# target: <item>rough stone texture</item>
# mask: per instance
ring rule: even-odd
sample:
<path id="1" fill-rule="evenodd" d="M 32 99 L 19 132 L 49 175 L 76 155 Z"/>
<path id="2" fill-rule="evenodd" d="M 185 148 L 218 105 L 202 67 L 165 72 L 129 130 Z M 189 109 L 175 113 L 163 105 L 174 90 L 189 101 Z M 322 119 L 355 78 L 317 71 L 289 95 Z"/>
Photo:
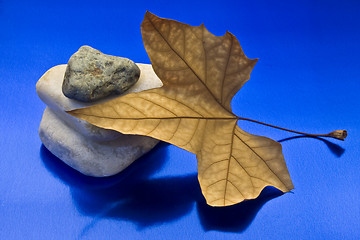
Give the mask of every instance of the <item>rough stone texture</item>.
<path id="1" fill-rule="evenodd" d="M 134 161 L 145 153 L 152 149 L 158 141 L 148 137 L 129 135 L 125 137 L 120 137 L 111 141 L 96 141 L 85 137 L 60 118 L 56 113 L 48 107 L 45 110 L 40 124 L 39 133 L 41 140 L 47 149 L 63 161 L 68 165 L 86 175 L 100 177 L 110 176 L 118 173 L 127 167 Z"/>
<path id="2" fill-rule="evenodd" d="M 124 92 L 136 83 L 140 75 L 140 70 L 134 62 L 128 59 L 104 54 L 99 51 L 88 46 L 82 46 L 76 53 L 72 55 L 67 65 L 67 66 L 62 87 L 63 94 L 69 98 L 85 102 L 92 102 L 114 94 L 117 95 Z"/>
<path id="3" fill-rule="evenodd" d="M 110 100 L 115 97 L 111 97 L 92 103 L 85 103 L 70 99 L 64 96 L 61 89 L 63 77 L 66 69 L 66 65 L 58 65 L 47 71 L 39 80 L 36 85 L 37 92 L 42 101 L 48 105 L 44 112 L 43 118 L 40 125 L 39 134 L 42 142 L 53 154 L 70 166 L 86 175 L 101 177 L 113 175 L 121 171 L 134 161 L 139 157 L 154 147 L 158 142 L 158 140 L 143 136 L 124 135 L 115 131 L 100 128 L 67 114 L 66 111 L 89 106 Z M 137 83 L 124 94 L 163 86 L 161 82 L 153 71 L 151 65 L 147 64 L 137 64 L 141 70 L 141 75 Z"/>
<path id="4" fill-rule="evenodd" d="M 118 96 L 109 97 L 106 99 L 91 103 L 85 103 L 70 99 L 64 96 L 61 89 L 63 79 L 66 68 L 66 65 L 58 65 L 48 70 L 38 81 L 36 85 L 36 91 L 41 100 L 52 109 L 57 112 L 59 112 L 62 119 L 69 124 L 73 125 L 79 132 L 88 138 L 95 140 L 107 141 L 112 140 L 123 134 L 121 134 L 115 131 L 99 128 L 87 122 L 74 117 L 68 114 L 65 114 L 65 111 L 69 111 L 74 109 L 81 108 L 107 101 Z M 136 84 L 123 94 L 127 94 L 133 92 L 139 92 L 148 89 L 161 87 L 162 83 L 153 70 L 150 64 L 137 64 L 141 71 L 140 77 Z"/>

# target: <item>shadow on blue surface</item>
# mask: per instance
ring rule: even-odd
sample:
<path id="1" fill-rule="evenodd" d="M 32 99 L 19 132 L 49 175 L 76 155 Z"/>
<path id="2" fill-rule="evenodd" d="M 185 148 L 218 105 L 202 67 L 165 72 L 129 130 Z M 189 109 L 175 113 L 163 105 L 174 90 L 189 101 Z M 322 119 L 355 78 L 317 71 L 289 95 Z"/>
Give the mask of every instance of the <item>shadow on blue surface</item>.
<path id="1" fill-rule="evenodd" d="M 140 228 L 148 227 L 166 222 L 170 222 L 188 214 L 193 209 L 194 203 L 197 199 L 202 197 L 196 175 L 155 178 L 151 178 L 151 175 L 160 170 L 167 158 L 166 156 L 167 152 L 166 143 L 161 143 L 152 150 L 152 151 L 136 161 L 121 173 L 111 177 L 102 178 L 88 177 L 70 168 L 50 152 L 42 144 L 40 154 L 46 168 L 56 177 L 69 186 L 75 206 L 82 214 L 95 217 L 96 219 L 107 218 L 111 218 L 133 222 Z"/>
<path id="2" fill-rule="evenodd" d="M 279 196 L 283 195 L 283 192 L 273 187 L 265 187 L 261 193 L 258 198 L 242 202 L 242 203 L 231 206 L 225 207 L 211 207 L 204 202 L 198 203 L 197 207 L 202 225 L 205 231 L 214 230 L 222 231 L 227 232 L 242 232 L 246 230 L 254 219 L 259 211 L 266 202 L 270 200 Z"/>
<path id="3" fill-rule="evenodd" d="M 335 156 L 340 157 L 342 156 L 345 151 L 345 149 L 340 146 L 325 139 L 319 137 L 315 137 L 307 136 L 301 135 L 303 136 L 296 136 L 283 139 L 282 139 L 277 142 L 283 142 L 296 139 L 305 138 L 310 138 L 314 139 L 319 140 L 325 143 L 329 149 Z"/>
<path id="4" fill-rule="evenodd" d="M 207 205 L 201 193 L 196 174 L 182 176 L 151 178 L 152 174 L 161 169 L 167 158 L 167 143 L 160 143 L 156 148 L 135 162 L 121 173 L 111 177 L 102 178 L 88 177 L 70 168 L 50 152 L 42 145 L 40 155 L 45 167 L 57 178 L 69 186 L 75 206 L 79 212 L 87 216 L 92 216 L 93 220 L 83 229 L 82 236 L 95 225 L 97 221 L 107 218 L 134 222 L 140 230 L 149 227 L 174 221 L 190 213 L 194 209 L 195 203 L 199 214 L 201 224 L 204 230 L 212 230 L 232 232 L 242 232 L 251 224 L 257 213 L 266 202 L 282 194 L 282 192 L 272 188 L 266 188 L 257 199 L 241 203 L 234 206 L 222 208 L 215 208 Z"/>

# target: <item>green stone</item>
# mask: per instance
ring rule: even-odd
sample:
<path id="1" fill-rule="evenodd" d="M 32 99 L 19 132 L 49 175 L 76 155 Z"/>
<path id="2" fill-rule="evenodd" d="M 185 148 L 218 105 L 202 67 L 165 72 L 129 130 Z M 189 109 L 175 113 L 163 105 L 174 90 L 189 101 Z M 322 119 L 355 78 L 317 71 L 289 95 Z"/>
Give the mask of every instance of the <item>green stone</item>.
<path id="1" fill-rule="evenodd" d="M 114 95 L 119 95 L 127 90 L 136 83 L 140 75 L 140 70 L 134 62 L 126 58 L 118 57 L 104 54 L 97 50 L 88 46 L 82 46 L 76 53 L 72 55 L 67 65 L 62 88 L 64 95 L 69 98 L 84 102 L 92 102 Z"/>

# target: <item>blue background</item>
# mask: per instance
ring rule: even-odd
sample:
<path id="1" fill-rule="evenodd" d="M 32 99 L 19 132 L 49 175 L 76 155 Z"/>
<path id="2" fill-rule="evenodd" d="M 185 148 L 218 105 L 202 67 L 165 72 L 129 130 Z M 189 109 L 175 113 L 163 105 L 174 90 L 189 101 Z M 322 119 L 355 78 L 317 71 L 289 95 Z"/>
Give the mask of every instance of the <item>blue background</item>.
<path id="1" fill-rule="evenodd" d="M 360 2 L 347 0 L 339 1 L 290 0 L 256 1 L 167 1 L 34 1 L 27 2 L 0 0 L 0 132 L 0 239 L 208 239 L 360 239 L 360 205 L 360 121 L 359 92 L 360 60 Z M 66 166 L 43 146 L 38 136 L 38 128 L 45 105 L 36 95 L 35 84 L 44 72 L 55 65 L 66 63 L 71 55 L 82 45 L 87 44 L 105 53 L 129 58 L 137 62 L 150 63 L 141 40 L 140 25 L 146 9 L 161 17 L 174 19 L 193 25 L 204 24 L 214 34 L 223 35 L 227 29 L 238 38 L 247 57 L 259 59 L 250 79 L 234 98 L 232 106 L 237 115 L 301 131 L 316 133 L 325 133 L 338 129 L 348 129 L 349 135 L 345 142 L 329 139 L 297 137 L 289 133 L 245 122 L 239 122 L 240 127 L 251 133 L 270 137 L 282 143 L 283 151 L 295 188 L 291 193 L 283 194 L 268 187 L 258 199 L 226 208 L 211 208 L 205 204 L 196 177 L 196 157 L 176 147 L 162 143 L 122 173 L 110 178 L 98 179 L 84 176 Z"/>

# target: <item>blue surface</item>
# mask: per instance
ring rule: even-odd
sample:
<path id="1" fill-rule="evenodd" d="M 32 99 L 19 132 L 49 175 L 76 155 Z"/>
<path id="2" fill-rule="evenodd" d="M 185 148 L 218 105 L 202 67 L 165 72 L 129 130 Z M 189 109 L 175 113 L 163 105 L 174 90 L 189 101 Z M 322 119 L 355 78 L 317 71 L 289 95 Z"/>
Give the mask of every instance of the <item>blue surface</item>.
<path id="1" fill-rule="evenodd" d="M 0 239 L 239 239 L 360 239 L 360 150 L 360 99 L 359 95 L 360 57 L 360 1 L 276 1 L 197 1 L 124 1 L 31 1 L 27 2 L 0 0 L 0 117 L 0 150 Z M 141 40 L 140 25 L 146 9 L 161 17 L 171 18 L 193 25 L 204 24 L 214 34 L 223 35 L 227 29 L 238 38 L 247 56 L 251 58 L 260 58 L 249 81 L 234 98 L 232 105 L 237 115 L 306 132 L 325 133 L 338 129 L 347 129 L 350 135 L 345 142 L 301 137 L 292 138 L 292 134 L 245 122 L 239 122 L 240 127 L 251 133 L 270 137 L 282 143 L 285 157 L 295 188 L 291 193 L 282 195 L 276 190 L 267 188 L 258 199 L 223 209 L 208 207 L 204 202 L 196 177 L 196 157 L 176 147 L 163 143 L 119 175 L 104 179 L 85 177 L 65 165 L 43 147 L 38 136 L 38 128 L 45 106 L 36 95 L 35 83 L 45 71 L 55 65 L 66 63 L 71 55 L 82 45 L 87 44 L 105 53 L 129 58 L 137 62 L 150 63 Z"/>

